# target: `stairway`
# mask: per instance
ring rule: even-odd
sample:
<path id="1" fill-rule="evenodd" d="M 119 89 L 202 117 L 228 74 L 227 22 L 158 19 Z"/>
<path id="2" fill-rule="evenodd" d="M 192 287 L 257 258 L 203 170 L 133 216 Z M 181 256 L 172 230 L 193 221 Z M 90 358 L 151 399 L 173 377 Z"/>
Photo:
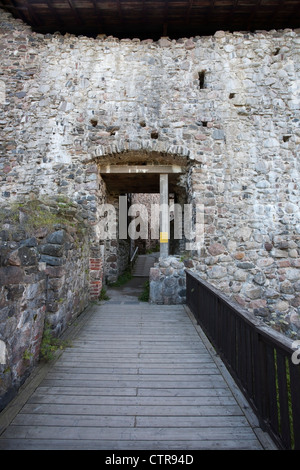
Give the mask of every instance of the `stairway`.
<path id="1" fill-rule="evenodd" d="M 134 265 L 133 270 L 133 277 L 149 277 L 150 269 L 158 259 L 159 255 L 159 253 L 150 253 L 152 254 L 143 255 L 139 255 Z"/>

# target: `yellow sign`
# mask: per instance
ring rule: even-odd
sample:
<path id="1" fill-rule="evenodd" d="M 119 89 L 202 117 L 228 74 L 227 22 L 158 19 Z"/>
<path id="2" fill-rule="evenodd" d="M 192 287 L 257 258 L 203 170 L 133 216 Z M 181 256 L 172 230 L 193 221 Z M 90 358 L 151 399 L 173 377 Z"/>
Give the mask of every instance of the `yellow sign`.
<path id="1" fill-rule="evenodd" d="M 168 232 L 160 232 L 160 243 L 168 243 Z"/>

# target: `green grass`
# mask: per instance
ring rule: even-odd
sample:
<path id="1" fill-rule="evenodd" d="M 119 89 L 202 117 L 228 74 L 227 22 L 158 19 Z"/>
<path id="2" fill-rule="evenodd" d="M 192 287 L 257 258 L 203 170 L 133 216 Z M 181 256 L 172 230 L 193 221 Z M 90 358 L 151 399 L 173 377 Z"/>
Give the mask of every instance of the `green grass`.
<path id="1" fill-rule="evenodd" d="M 117 281 L 107 284 L 111 287 L 120 287 L 127 283 L 127 282 L 133 278 L 132 273 L 130 268 L 127 268 L 127 269 L 123 274 L 118 277 Z"/>
<path id="2" fill-rule="evenodd" d="M 149 281 L 146 281 L 144 284 L 143 290 L 139 297 L 138 296 L 138 300 L 142 301 L 147 302 L 149 301 L 149 297 L 150 291 L 149 293 L 150 288 L 150 284 Z"/>
<path id="3" fill-rule="evenodd" d="M 102 300 L 109 300 L 110 298 L 107 293 L 106 289 L 103 287 L 100 294 L 99 298 L 100 302 Z"/>
<path id="4" fill-rule="evenodd" d="M 76 210 L 73 206 L 72 202 L 66 198 L 62 199 L 61 197 L 54 201 L 45 201 L 37 199 L 29 200 L 22 202 L 16 202 L 7 207 L 0 207 L 0 226 L 6 223 L 8 223 L 19 226 L 26 231 L 29 236 L 36 230 L 42 227 L 51 228 L 56 225 L 63 225 L 75 227 L 77 231 L 81 236 L 84 235 L 85 227 L 76 219 L 74 217 Z"/>

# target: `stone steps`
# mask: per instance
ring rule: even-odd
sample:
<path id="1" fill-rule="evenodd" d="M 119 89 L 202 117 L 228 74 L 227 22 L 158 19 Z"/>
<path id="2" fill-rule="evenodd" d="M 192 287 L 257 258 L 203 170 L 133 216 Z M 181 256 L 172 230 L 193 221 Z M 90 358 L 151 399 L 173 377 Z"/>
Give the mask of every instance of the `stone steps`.
<path id="1" fill-rule="evenodd" d="M 156 254 L 143 255 L 139 255 L 133 269 L 133 276 L 136 277 L 148 277 L 150 272 L 150 268 L 154 266 L 154 263 L 157 261 L 159 254 L 154 253 Z"/>

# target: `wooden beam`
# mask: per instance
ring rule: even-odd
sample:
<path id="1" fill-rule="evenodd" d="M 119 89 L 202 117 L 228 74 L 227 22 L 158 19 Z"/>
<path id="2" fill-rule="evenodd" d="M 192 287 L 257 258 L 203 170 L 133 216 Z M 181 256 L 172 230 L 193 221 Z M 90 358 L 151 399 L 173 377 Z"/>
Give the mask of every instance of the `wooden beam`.
<path id="1" fill-rule="evenodd" d="M 229 24 L 231 19 L 234 14 L 239 1 L 240 0 L 233 0 L 232 3 L 232 5 L 228 12 L 228 14 L 226 16 L 226 21 L 225 19 L 224 24 Z"/>
<path id="2" fill-rule="evenodd" d="M 39 26 L 41 23 L 41 22 L 38 18 L 35 13 L 35 11 L 32 6 L 30 2 L 26 1 L 24 1 L 26 7 L 28 12 L 28 15 L 31 25 L 35 26 Z"/>
<path id="3" fill-rule="evenodd" d="M 99 32 L 103 30 L 103 21 L 102 17 L 98 8 L 98 5 L 97 0 L 91 0 L 94 8 L 95 15 L 97 18 L 98 23 L 97 25 L 99 29 Z"/>
<path id="4" fill-rule="evenodd" d="M 78 24 L 84 24 L 84 22 L 81 17 L 78 11 L 78 10 L 74 4 L 73 0 L 67 0 L 67 2 L 72 10 Z"/>
<path id="5" fill-rule="evenodd" d="M 117 2 L 119 17 L 122 23 L 123 23 L 124 19 L 123 15 L 122 8 L 120 0 L 116 0 Z"/>
<path id="6" fill-rule="evenodd" d="M 134 173 L 147 174 L 151 173 L 152 174 L 166 174 L 179 173 L 183 173 L 183 168 L 178 165 L 119 165 L 100 165 L 100 174 L 129 174 Z"/>
<path id="7" fill-rule="evenodd" d="M 168 13 L 169 5 L 168 0 L 165 0 L 164 9 L 163 27 L 163 31 L 162 34 L 163 36 L 167 36 L 168 30 Z"/>
<path id="8" fill-rule="evenodd" d="M 189 23 L 190 19 L 190 16 L 191 10 L 193 6 L 194 0 L 188 0 L 187 10 L 186 15 L 185 22 L 188 23 Z"/>
<path id="9" fill-rule="evenodd" d="M 64 23 L 61 17 L 58 13 L 57 11 L 50 0 L 47 0 L 46 2 L 48 7 L 58 24 L 60 26 L 64 25 Z"/>
<path id="10" fill-rule="evenodd" d="M 299 20 L 299 6 L 298 2 L 295 2 L 294 8 L 291 9 L 291 13 L 288 17 L 288 21 L 292 21 L 293 19 L 298 18 Z"/>
<path id="11" fill-rule="evenodd" d="M 255 17 L 258 10 L 261 5 L 262 0 L 257 0 L 255 5 L 254 9 L 250 15 L 248 19 L 248 21 L 247 25 L 248 29 L 251 29 L 251 27 L 253 20 Z"/>
<path id="12" fill-rule="evenodd" d="M 170 222 L 169 209 L 169 191 L 168 178 L 168 174 L 160 174 L 160 224 L 159 223 L 160 229 L 160 257 L 163 258 L 167 257 L 169 253 Z"/>
<path id="13" fill-rule="evenodd" d="M 279 0 L 278 4 L 274 9 L 273 13 L 270 15 L 270 19 L 273 20 L 274 20 L 279 13 L 281 9 L 283 6 L 285 0 Z M 298 13 L 299 11 L 299 5 L 298 7 Z"/>
<path id="14" fill-rule="evenodd" d="M 142 0 L 142 21 L 141 19 L 142 24 L 147 24 L 146 11 L 146 0 Z"/>

